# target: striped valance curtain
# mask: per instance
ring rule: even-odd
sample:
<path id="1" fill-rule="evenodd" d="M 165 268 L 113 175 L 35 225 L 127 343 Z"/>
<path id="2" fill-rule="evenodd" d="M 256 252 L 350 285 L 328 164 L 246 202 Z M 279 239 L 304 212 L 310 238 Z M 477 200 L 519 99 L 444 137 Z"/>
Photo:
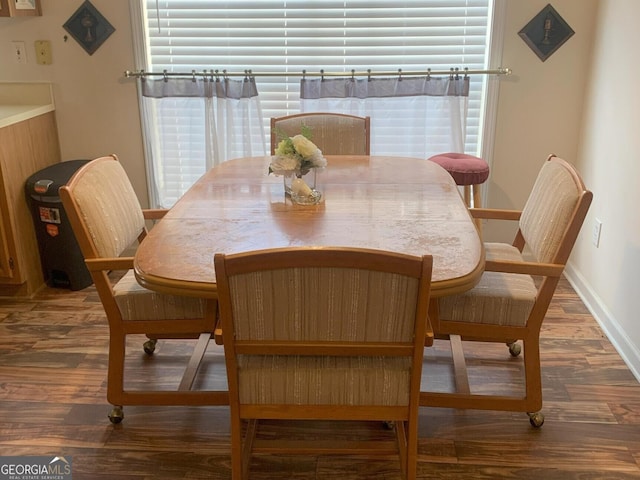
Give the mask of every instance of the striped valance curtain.
<path id="1" fill-rule="evenodd" d="M 216 97 L 220 98 L 237 99 L 257 97 L 258 92 L 254 77 L 248 77 L 243 80 L 237 80 L 226 78 L 222 79 L 218 78 L 214 79 L 204 76 L 200 76 L 193 78 L 179 78 L 169 77 L 162 79 L 156 79 L 144 77 L 140 77 L 140 90 L 143 97 L 158 98 L 181 97 L 196 97 L 209 98 Z"/>
<path id="2" fill-rule="evenodd" d="M 147 162 L 152 205 L 166 208 L 172 206 L 193 183 L 210 168 L 232 158 L 266 155 L 265 136 L 261 106 L 254 78 L 248 77 L 243 80 L 196 78 L 169 78 L 157 80 L 141 77 L 139 87 L 142 97 L 143 118 L 147 147 L 149 151 Z"/>
<path id="3" fill-rule="evenodd" d="M 333 79 L 318 78 L 314 79 L 302 79 L 300 83 L 300 98 L 306 100 L 324 98 L 355 98 L 359 99 L 393 97 L 414 96 L 457 96 L 468 97 L 470 84 L 469 76 L 454 75 L 446 77 L 433 77 L 429 76 L 380 78 L 373 77 L 369 78 L 355 78 L 349 77 Z"/>
<path id="4" fill-rule="evenodd" d="M 443 77 L 421 77 L 369 78 L 303 79 L 300 84 L 301 109 L 305 112 L 330 111 L 370 117 L 371 125 L 371 153 L 375 155 L 403 155 L 424 158 L 443 152 L 463 152 L 465 146 L 470 80 L 468 76 L 452 75 Z"/>

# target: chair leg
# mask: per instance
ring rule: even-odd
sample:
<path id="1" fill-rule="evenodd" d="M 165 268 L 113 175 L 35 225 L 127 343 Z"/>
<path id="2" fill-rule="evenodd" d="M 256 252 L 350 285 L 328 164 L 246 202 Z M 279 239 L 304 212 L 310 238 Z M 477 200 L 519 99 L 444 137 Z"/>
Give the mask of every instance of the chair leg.
<path id="1" fill-rule="evenodd" d="M 412 421 L 405 422 L 403 421 L 395 421 L 395 428 L 403 478 L 406 480 L 415 480 L 417 475 L 417 445 L 418 441 L 417 424 L 417 418 Z"/>
<path id="2" fill-rule="evenodd" d="M 249 470 L 253 445 L 257 431 L 258 423 L 258 419 L 249 419 L 242 448 L 242 480 L 248 480 L 249 476 Z"/>
<path id="3" fill-rule="evenodd" d="M 525 385 L 527 402 L 533 404 L 533 407 L 527 412 L 530 422 L 533 427 L 540 428 L 544 422 L 544 415 L 539 411 L 542 407 L 542 388 L 540 364 L 539 342 L 537 338 L 532 339 L 523 339 L 524 351 Z"/>
<path id="4" fill-rule="evenodd" d="M 464 191 L 464 200 L 467 207 L 471 207 L 472 206 L 471 201 L 472 197 L 471 192 L 471 186 L 469 185 L 464 185 L 463 189 Z"/>
<path id="5" fill-rule="evenodd" d="M 122 331 L 110 331 L 108 360 L 107 385 L 107 399 L 114 407 L 109 416 L 112 423 L 120 423 L 124 416 L 122 411 L 124 384 L 124 369 L 126 346 L 126 337 Z"/>
<path id="6" fill-rule="evenodd" d="M 452 352 L 456 389 L 457 392 L 469 395 L 471 394 L 466 363 L 461 337 L 458 335 L 450 335 L 449 337 L 450 347 Z"/>
<path id="7" fill-rule="evenodd" d="M 481 185 L 477 184 L 472 186 L 473 194 L 473 207 L 478 208 L 482 207 L 481 206 Z"/>
<path id="8" fill-rule="evenodd" d="M 481 193 L 481 185 L 471 185 L 473 192 L 473 208 L 482 208 Z M 474 220 L 478 233 L 482 240 L 482 220 L 478 218 Z"/>
<path id="9" fill-rule="evenodd" d="M 527 339 L 523 339 L 524 353 L 525 383 L 526 393 L 526 397 L 529 404 L 532 404 L 530 411 L 536 411 L 542 409 L 542 388 L 540 364 L 539 344 L 537 340 Z"/>
<path id="10" fill-rule="evenodd" d="M 407 433 L 405 427 L 405 423 L 402 421 L 396 421 L 392 423 L 394 423 L 399 456 L 403 478 L 404 477 L 406 480 L 409 466 L 408 461 L 408 453 L 409 446 L 407 440 Z"/>
<path id="11" fill-rule="evenodd" d="M 464 185 L 464 201 L 468 208 L 480 208 L 481 204 L 480 185 Z M 482 237 L 482 223 L 481 219 L 473 219 L 480 237 Z"/>
<path id="12" fill-rule="evenodd" d="M 232 480 L 242 480 L 245 476 L 245 470 L 249 470 L 244 468 L 243 467 L 243 447 L 241 421 L 237 416 L 232 413 L 231 416 L 230 426 L 231 434 L 231 460 Z"/>
<path id="13" fill-rule="evenodd" d="M 110 341 L 109 357 L 108 362 L 107 397 L 108 401 L 114 406 L 108 415 L 109 421 L 113 424 L 120 424 L 124 418 L 123 408 L 121 402 L 121 398 L 124 388 L 124 341 L 121 349 L 117 341 Z"/>

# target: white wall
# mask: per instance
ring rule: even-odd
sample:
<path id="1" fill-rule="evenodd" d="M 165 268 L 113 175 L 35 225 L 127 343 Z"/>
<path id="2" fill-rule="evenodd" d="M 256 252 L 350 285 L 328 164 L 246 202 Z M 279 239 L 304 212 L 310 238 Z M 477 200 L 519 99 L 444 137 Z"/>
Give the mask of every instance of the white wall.
<path id="1" fill-rule="evenodd" d="M 640 16 L 640 3 L 636 0 L 554 0 L 553 6 L 574 30 L 576 34 L 545 62 L 541 62 L 517 36 L 518 31 L 547 4 L 547 0 L 507 1 L 505 40 L 501 64 L 514 69 L 514 75 L 501 81 L 494 155 L 488 195 L 488 206 L 504 208 L 522 208 L 536 173 L 547 154 L 553 152 L 577 165 L 586 184 L 594 193 L 594 199 L 567 269 L 567 276 L 634 373 L 640 380 L 640 323 L 637 319 L 640 308 L 640 285 L 636 273 L 640 268 L 640 216 L 635 211 L 640 202 L 640 190 L 637 186 L 640 178 L 640 138 L 637 131 L 640 120 L 640 95 L 633 90 L 640 69 L 633 52 L 640 39 L 636 21 Z M 491 223 L 484 228 L 488 240 L 504 240 L 511 237 L 514 227 L 506 229 Z M 600 245 L 597 249 L 592 243 L 592 231 L 595 217 L 603 222 Z"/>
<path id="2" fill-rule="evenodd" d="M 541 163 L 548 154 L 553 152 L 578 166 L 586 184 L 594 193 L 594 199 L 566 271 L 567 276 L 634 373 L 640 380 L 640 322 L 636 321 L 640 307 L 640 285 L 636 273 L 640 268 L 640 216 L 634 211 L 640 203 L 640 190 L 637 186 L 640 178 L 640 137 L 637 132 L 640 118 L 640 95 L 633 90 L 640 68 L 633 52 L 640 39 L 636 21 L 640 16 L 640 3 L 636 0 L 553 0 L 552 5 L 576 32 L 562 47 L 544 62 L 540 61 L 516 33 L 538 12 L 548 4 L 548 0 L 507 1 L 502 64 L 513 69 L 514 76 L 501 80 L 493 163 L 488 188 L 488 204 L 492 207 L 519 209 L 523 206 Z M 505 240 L 511 237 L 515 228 L 504 228 L 490 223 L 484 228 L 487 240 Z M 597 249 L 591 242 L 595 217 L 603 222 L 600 245 Z"/>
<path id="3" fill-rule="evenodd" d="M 585 301 L 595 313 L 612 341 L 640 379 L 640 242 L 640 93 L 637 89 L 640 67 L 635 49 L 640 42 L 640 32 L 636 23 L 640 17 L 640 3 L 636 0 L 601 0 L 597 20 L 592 69 L 584 106 L 584 120 L 580 145 L 579 164 L 586 183 L 594 193 L 594 200 L 585 224 L 586 234 L 580 238 L 573 252 L 571 267 L 568 274 Z M 591 232 L 595 217 L 603 222 L 599 249 L 591 244 Z"/>
<path id="4" fill-rule="evenodd" d="M 523 206 L 541 164 L 549 153 L 553 152 L 576 164 L 582 173 L 595 198 L 567 271 L 569 277 L 636 373 L 640 372 L 640 322 L 634 321 L 640 308 L 640 287 L 635 274 L 640 268 L 640 216 L 636 212 L 640 195 L 637 185 L 640 174 L 640 135 L 636 133 L 640 108 L 640 95 L 633 91 L 639 67 L 633 53 L 640 39 L 636 24 L 640 14 L 640 3 L 636 0 L 553 0 L 552 5 L 577 33 L 543 63 L 518 36 L 518 31 L 549 2 L 545 0 L 507 0 L 502 65 L 515 71 L 512 77 L 501 77 L 494 150 L 487 202 L 492 207 L 519 208 Z M 65 42 L 63 24 L 81 4 L 82 0 L 42 0 L 43 16 L 38 18 L 0 19 L 0 81 L 48 81 L 53 82 L 63 159 L 89 158 L 114 152 L 119 155 L 142 202 L 146 205 L 146 182 L 135 82 L 123 78 L 123 71 L 134 66 L 128 1 L 96 0 L 92 1 L 117 30 L 91 57 L 71 37 Z M 39 66 L 34 63 L 33 42 L 39 39 L 51 40 L 53 48 L 53 66 Z M 23 40 L 28 44 L 29 64 L 20 66 L 14 63 L 11 50 L 11 40 Z M 512 231 L 489 224 L 484 228 L 487 240 L 508 239 Z M 603 221 L 601 245 L 598 249 L 591 245 L 591 228 L 595 216 Z"/>
<path id="5" fill-rule="evenodd" d="M 496 133 L 491 172 L 487 187 L 487 205 L 496 208 L 520 209 L 524 205 L 540 167 L 551 152 L 573 163 L 577 162 L 578 140 L 588 71 L 592 46 L 592 36 L 597 0 L 555 0 L 552 5 L 576 33 L 543 63 L 519 36 L 518 32 L 539 12 L 548 4 L 548 0 L 507 0 L 502 65 L 513 69 L 513 75 L 501 78 L 496 125 Z M 486 240 L 512 240 L 516 225 L 505 226 L 504 222 L 490 222 L 485 228 Z"/>
<path id="6" fill-rule="evenodd" d="M 0 18 L 0 82 L 23 81 L 44 81 L 53 83 L 57 119 L 63 160 L 90 158 L 114 153 L 118 154 L 133 183 L 139 198 L 147 205 L 146 182 L 136 88 L 134 81 L 122 78 L 124 70 L 133 68 L 133 50 L 128 1 L 93 0 L 92 3 L 114 27 L 115 31 L 91 57 L 66 31 L 62 26 L 83 2 L 79 0 L 42 0 L 42 17 Z M 53 65 L 37 65 L 35 59 L 34 40 L 48 40 L 52 43 Z M 28 64 L 24 65 L 14 62 L 11 44 L 12 39 L 26 42 Z"/>

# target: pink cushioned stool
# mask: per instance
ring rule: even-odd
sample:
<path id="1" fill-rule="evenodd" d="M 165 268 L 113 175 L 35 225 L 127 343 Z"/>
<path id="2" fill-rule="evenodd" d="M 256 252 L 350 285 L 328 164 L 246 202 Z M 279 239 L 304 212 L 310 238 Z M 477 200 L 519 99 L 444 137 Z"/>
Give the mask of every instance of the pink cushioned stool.
<path id="1" fill-rule="evenodd" d="M 464 186 L 464 198 L 468 207 L 481 207 L 480 185 L 486 181 L 489 175 L 490 170 L 486 161 L 478 157 L 461 153 L 451 153 L 443 153 L 430 157 L 429 160 L 438 164 L 450 173 L 457 185 Z"/>

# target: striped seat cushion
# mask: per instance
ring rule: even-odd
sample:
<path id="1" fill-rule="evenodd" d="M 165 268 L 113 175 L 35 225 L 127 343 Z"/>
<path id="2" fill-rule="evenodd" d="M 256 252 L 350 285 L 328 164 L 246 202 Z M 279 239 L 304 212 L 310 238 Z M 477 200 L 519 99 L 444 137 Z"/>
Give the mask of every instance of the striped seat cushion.
<path id="1" fill-rule="evenodd" d="M 254 356 L 240 355 L 238 359 L 238 368 L 240 402 L 244 404 L 300 404 L 323 405 L 374 405 L 393 406 L 408 405 L 410 388 L 411 357 L 328 357 L 306 356 Z"/>
<path id="2" fill-rule="evenodd" d="M 204 300 L 195 298 L 163 294 L 146 289 L 137 282 L 132 269 L 114 286 L 114 297 L 124 320 L 132 321 L 141 320 L 186 319 L 202 318 L 204 314 Z"/>
<path id="3" fill-rule="evenodd" d="M 532 277 L 528 275 L 494 272 L 485 272 L 480 281 L 474 288 L 461 294 L 440 298 L 439 303 L 439 312 L 441 320 L 509 326 L 525 326 L 536 299 L 537 290 Z M 521 253 L 514 247 L 508 244 L 492 243 L 485 243 L 486 260 L 500 260 L 523 261 Z"/>

